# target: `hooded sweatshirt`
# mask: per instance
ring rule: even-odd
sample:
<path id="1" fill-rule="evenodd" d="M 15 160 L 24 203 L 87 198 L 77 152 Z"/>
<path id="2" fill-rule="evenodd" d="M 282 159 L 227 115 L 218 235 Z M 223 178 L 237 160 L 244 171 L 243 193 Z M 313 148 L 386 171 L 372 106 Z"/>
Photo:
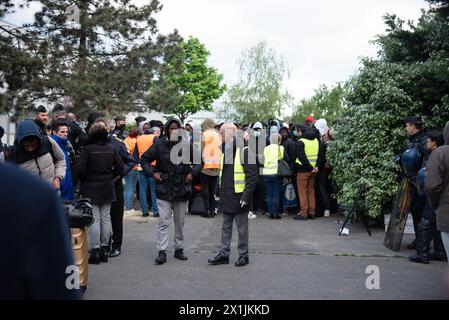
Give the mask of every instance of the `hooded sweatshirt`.
<path id="1" fill-rule="evenodd" d="M 12 153 L 13 162 L 22 168 L 50 183 L 58 176 L 64 178 L 66 174 L 66 161 L 62 150 L 54 140 L 41 134 L 40 130 L 33 121 L 24 121 L 18 127 Z M 37 137 L 39 141 L 39 146 L 34 152 L 29 153 L 24 150 L 22 146 L 22 141 L 26 138 L 32 136 Z"/>
<path id="2" fill-rule="evenodd" d="M 443 134 L 445 141 L 445 145 L 439 147 L 432 152 L 426 165 L 425 191 L 429 201 L 436 213 L 437 229 L 443 232 L 449 232 L 449 122 L 447 122 Z"/>

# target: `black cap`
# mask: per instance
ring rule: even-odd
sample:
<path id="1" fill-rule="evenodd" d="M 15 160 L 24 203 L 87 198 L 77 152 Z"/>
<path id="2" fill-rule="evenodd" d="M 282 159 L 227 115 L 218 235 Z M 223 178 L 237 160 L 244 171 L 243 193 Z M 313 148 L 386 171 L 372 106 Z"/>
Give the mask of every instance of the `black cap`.
<path id="1" fill-rule="evenodd" d="M 65 111 L 64 110 L 64 106 L 60 104 L 56 104 L 58 105 L 55 105 L 52 111 L 53 112 Z"/>
<path id="2" fill-rule="evenodd" d="M 98 119 L 102 117 L 101 113 L 95 112 L 88 114 L 88 121 L 89 123 L 93 123 Z"/>
<path id="3" fill-rule="evenodd" d="M 46 110 L 45 106 L 41 105 L 39 105 L 36 110 L 36 113 L 47 113 L 47 108 Z"/>
<path id="4" fill-rule="evenodd" d="M 121 121 L 126 121 L 126 117 L 124 116 L 116 116 L 114 119 L 114 121 L 118 121 L 123 120 Z"/>
<path id="5" fill-rule="evenodd" d="M 151 128 L 154 127 L 159 127 L 161 128 L 165 125 L 161 122 L 163 121 L 157 120 L 151 120 L 149 123 L 149 124 Z"/>
<path id="6" fill-rule="evenodd" d="M 139 123 L 146 120 L 146 118 L 147 117 L 139 116 L 135 118 L 136 123 Z"/>
<path id="7" fill-rule="evenodd" d="M 415 124 L 422 124 L 423 122 L 421 117 L 417 116 L 409 116 L 404 119 L 405 124 L 406 123 Z"/>
<path id="8" fill-rule="evenodd" d="M 309 127 L 308 127 L 304 125 L 299 124 L 295 126 L 295 129 L 298 129 L 302 131 L 303 133 L 309 130 Z"/>

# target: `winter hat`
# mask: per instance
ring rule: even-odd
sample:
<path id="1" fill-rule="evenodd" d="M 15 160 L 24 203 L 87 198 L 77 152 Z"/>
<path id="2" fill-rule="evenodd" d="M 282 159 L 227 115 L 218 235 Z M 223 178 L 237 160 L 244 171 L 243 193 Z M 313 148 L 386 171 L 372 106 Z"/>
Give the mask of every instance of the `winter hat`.
<path id="1" fill-rule="evenodd" d="M 317 128 L 322 136 L 326 133 L 326 131 L 328 128 L 327 121 L 324 119 L 320 119 L 316 121 L 314 125 L 315 125 L 315 128 Z"/>

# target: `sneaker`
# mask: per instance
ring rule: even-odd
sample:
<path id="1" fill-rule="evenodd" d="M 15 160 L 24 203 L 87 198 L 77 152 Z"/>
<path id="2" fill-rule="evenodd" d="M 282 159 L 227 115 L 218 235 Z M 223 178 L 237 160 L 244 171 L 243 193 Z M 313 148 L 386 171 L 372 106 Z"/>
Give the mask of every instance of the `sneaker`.
<path id="1" fill-rule="evenodd" d="M 160 213 L 153 213 L 153 217 L 157 217 L 156 218 L 161 216 L 158 214 Z"/>
<path id="2" fill-rule="evenodd" d="M 283 211 L 282 216 L 288 216 L 288 212 L 284 212 Z"/>
<path id="3" fill-rule="evenodd" d="M 248 218 L 250 219 L 254 219 L 258 217 L 254 214 L 254 213 L 250 211 L 248 214 Z"/>
<path id="4" fill-rule="evenodd" d="M 308 218 L 306 218 L 301 215 L 296 215 L 294 218 L 294 220 L 308 220 Z"/>
<path id="5" fill-rule="evenodd" d="M 326 218 L 330 217 L 330 210 L 325 210 L 324 213 L 324 217 L 328 217 Z"/>

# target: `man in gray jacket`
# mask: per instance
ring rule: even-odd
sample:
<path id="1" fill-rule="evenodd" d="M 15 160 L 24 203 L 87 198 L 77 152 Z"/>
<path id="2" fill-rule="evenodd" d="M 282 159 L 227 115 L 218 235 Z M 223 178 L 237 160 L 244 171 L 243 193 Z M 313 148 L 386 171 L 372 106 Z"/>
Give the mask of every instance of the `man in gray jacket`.
<path id="1" fill-rule="evenodd" d="M 443 133 L 445 141 L 445 145 L 438 148 L 431 153 L 426 166 L 425 190 L 429 201 L 436 214 L 437 229 L 441 232 L 441 236 L 443 241 L 447 256 L 449 256 L 449 122 L 447 122 Z"/>
<path id="2" fill-rule="evenodd" d="M 60 182 L 64 179 L 66 171 L 66 163 L 64 153 L 55 141 L 49 137 L 43 136 L 38 127 L 33 121 L 25 121 L 19 124 L 13 148 L 11 153 L 12 161 L 21 168 L 35 175 L 38 175 L 41 179 L 50 183 L 56 189 L 60 189 Z"/>

